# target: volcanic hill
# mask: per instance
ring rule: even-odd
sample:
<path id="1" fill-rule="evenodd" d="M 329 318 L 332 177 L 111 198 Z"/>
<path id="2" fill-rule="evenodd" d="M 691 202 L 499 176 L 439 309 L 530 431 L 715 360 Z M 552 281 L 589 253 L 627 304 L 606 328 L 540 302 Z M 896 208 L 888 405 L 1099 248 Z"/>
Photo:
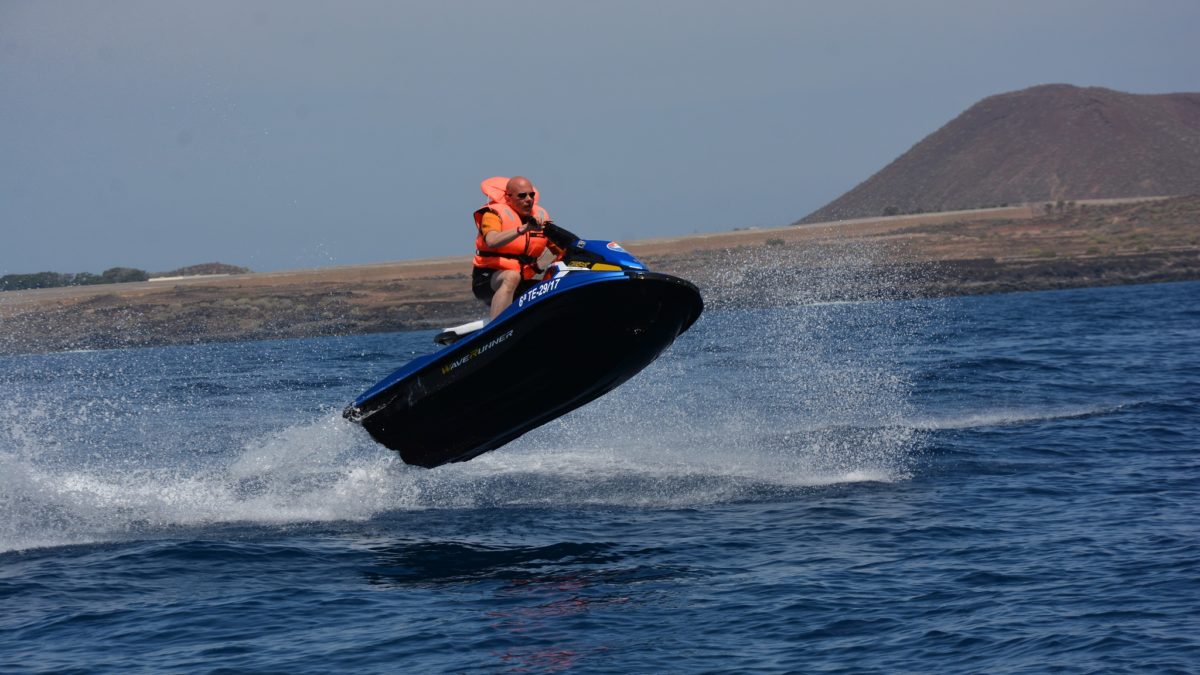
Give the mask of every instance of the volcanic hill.
<path id="1" fill-rule="evenodd" d="M 992 96 L 977 103 L 852 190 L 798 222 L 809 223 L 913 213 L 960 210 L 1012 204 L 1107 198 L 1200 194 L 1200 93 L 1137 95 L 1105 89 L 1053 84 Z"/>

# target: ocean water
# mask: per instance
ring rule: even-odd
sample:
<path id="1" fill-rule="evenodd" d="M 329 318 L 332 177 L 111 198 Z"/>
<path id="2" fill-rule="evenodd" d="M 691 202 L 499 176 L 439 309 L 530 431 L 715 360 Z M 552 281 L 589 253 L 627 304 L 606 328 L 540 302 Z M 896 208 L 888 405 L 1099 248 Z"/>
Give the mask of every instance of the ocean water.
<path id="1" fill-rule="evenodd" d="M 426 333 L 0 357 L 0 672 L 1131 672 L 1197 672 L 1200 661 L 1200 283 L 1185 283 L 920 301 L 885 301 L 711 310 L 655 364 L 610 395 L 475 461 L 428 470 L 407 466 L 339 415 L 343 405 L 401 363 L 434 347 Z"/>

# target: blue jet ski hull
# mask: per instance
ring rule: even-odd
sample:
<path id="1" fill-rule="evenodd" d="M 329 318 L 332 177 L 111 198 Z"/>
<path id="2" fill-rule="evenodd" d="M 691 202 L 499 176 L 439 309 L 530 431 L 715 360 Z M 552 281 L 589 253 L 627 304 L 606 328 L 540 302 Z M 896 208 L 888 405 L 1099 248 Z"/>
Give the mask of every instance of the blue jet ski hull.
<path id="1" fill-rule="evenodd" d="M 647 366 L 699 317 L 704 307 L 699 291 L 691 282 L 669 275 L 639 270 L 575 272 L 542 283 L 523 294 L 511 307 L 481 330 L 437 352 L 412 361 L 362 395 L 345 411 L 345 417 L 360 422 L 376 441 L 398 452 L 406 463 L 427 467 L 468 460 L 498 447 L 611 391 Z"/>

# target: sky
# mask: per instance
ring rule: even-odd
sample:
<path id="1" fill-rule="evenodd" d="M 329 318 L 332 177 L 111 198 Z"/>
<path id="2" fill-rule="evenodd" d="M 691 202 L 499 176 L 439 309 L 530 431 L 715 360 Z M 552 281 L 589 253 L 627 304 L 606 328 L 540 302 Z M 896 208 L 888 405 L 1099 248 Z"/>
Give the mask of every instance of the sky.
<path id="1" fill-rule="evenodd" d="M 1195 0 L 864 0 L 860 1 L 666 0 L 317 1 L 309 0 L 0 0 L 0 275 L 44 271 L 98 273 L 115 265 L 159 272 L 213 260 L 268 271 L 466 255 L 473 251 L 473 211 L 484 203 L 478 182 L 492 175 L 527 175 L 556 222 L 586 238 L 627 240 L 790 224 L 849 190 L 982 98 L 1042 84 L 1065 83 L 1139 93 L 1200 92 L 1200 3 Z"/>

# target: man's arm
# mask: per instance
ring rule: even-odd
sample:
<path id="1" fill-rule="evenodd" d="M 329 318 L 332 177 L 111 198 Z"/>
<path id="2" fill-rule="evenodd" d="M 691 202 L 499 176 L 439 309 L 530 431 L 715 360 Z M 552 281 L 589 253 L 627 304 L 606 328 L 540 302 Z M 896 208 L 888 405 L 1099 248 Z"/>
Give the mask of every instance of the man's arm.
<path id="1" fill-rule="evenodd" d="M 483 214 L 480 226 L 485 242 L 489 248 L 498 248 L 511 242 L 528 231 L 529 227 L 523 224 L 515 229 L 506 231 L 501 229 L 502 225 L 499 215 L 489 211 Z"/>

